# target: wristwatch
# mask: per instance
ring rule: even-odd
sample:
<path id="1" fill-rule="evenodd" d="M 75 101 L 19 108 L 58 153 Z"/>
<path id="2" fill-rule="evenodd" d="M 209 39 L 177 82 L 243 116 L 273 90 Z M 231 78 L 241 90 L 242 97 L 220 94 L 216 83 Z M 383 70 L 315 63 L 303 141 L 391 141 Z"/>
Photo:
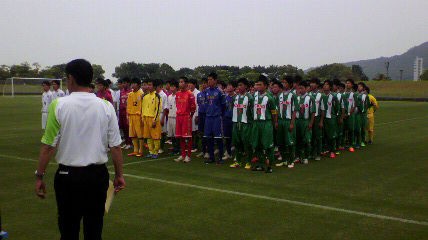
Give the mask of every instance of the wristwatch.
<path id="1" fill-rule="evenodd" d="M 39 173 L 36 169 L 35 174 L 36 178 L 42 180 L 44 175 L 45 175 L 44 171 L 43 173 Z"/>

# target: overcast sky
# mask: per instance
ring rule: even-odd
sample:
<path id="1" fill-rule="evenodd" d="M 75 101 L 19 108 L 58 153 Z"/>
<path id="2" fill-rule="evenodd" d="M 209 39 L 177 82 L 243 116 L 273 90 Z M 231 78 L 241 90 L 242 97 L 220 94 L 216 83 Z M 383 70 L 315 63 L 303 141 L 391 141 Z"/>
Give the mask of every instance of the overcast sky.
<path id="1" fill-rule="evenodd" d="M 96 0 L 77 1 L 69 0 L 36 1 L 32 0 L 0 0 L 0 64 L 17 64 L 27 61 L 31 63 L 37 62 L 44 66 L 68 62 L 75 58 L 85 58 L 94 63 L 101 64 L 106 71 L 105 77 L 111 77 L 115 67 L 122 62 L 131 61 L 146 63 L 167 63 L 176 69 L 183 67 L 195 67 L 201 65 L 278 65 L 291 64 L 303 69 L 323 64 L 388 56 L 403 53 L 411 47 L 428 41 L 428 0 L 360 0 L 356 1 L 338 0 L 321 0 L 317 1 L 301 0 L 290 1 L 286 0 L 257 1 L 247 0 L 156 0 L 152 1 Z"/>

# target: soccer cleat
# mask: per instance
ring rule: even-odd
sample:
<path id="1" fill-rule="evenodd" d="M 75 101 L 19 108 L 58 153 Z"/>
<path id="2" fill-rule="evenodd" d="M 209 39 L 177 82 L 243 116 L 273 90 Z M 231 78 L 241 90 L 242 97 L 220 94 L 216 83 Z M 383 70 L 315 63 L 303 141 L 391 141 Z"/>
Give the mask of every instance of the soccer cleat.
<path id="1" fill-rule="evenodd" d="M 218 165 L 224 164 L 224 160 L 219 160 L 215 163 Z"/>
<path id="2" fill-rule="evenodd" d="M 303 159 L 303 164 L 308 164 L 309 163 L 308 159 Z"/>
<path id="3" fill-rule="evenodd" d="M 251 160 L 252 163 L 256 163 L 260 160 L 256 157 L 253 157 Z"/>
<path id="4" fill-rule="evenodd" d="M 122 150 L 123 149 L 126 147 L 126 144 L 124 144 L 120 146 Z"/>
<path id="5" fill-rule="evenodd" d="M 237 162 L 235 162 L 231 164 L 230 167 L 231 168 L 239 168 L 240 166 L 241 165 Z"/>
<path id="6" fill-rule="evenodd" d="M 320 161 L 321 159 L 321 157 L 320 156 L 316 156 L 315 159 L 315 161 Z"/>
<path id="7" fill-rule="evenodd" d="M 245 168 L 245 169 L 250 170 L 251 168 L 251 164 L 250 163 L 246 163 Z"/>
<path id="8" fill-rule="evenodd" d="M 180 155 L 178 158 L 174 159 L 175 162 L 179 162 L 184 160 L 184 158 Z"/>
<path id="9" fill-rule="evenodd" d="M 272 173 L 273 171 L 271 167 L 267 167 L 266 171 L 264 172 L 267 173 Z"/>
<path id="10" fill-rule="evenodd" d="M 330 153 L 330 158 L 336 158 L 336 154 L 333 152 Z"/>
<path id="11" fill-rule="evenodd" d="M 279 161 L 283 161 L 281 160 L 283 159 L 281 155 L 280 155 L 277 160 Z"/>
<path id="12" fill-rule="evenodd" d="M 164 143 L 167 144 L 172 144 L 172 141 L 170 140 L 168 140 Z"/>
<path id="13" fill-rule="evenodd" d="M 197 152 L 197 149 L 192 149 L 191 152 L 193 153 Z"/>
<path id="14" fill-rule="evenodd" d="M 281 162 L 276 164 L 275 165 L 275 166 L 280 167 L 284 166 L 287 164 L 285 162 Z"/>
<path id="15" fill-rule="evenodd" d="M 294 168 L 294 163 L 292 163 L 288 165 L 288 168 Z"/>
<path id="16" fill-rule="evenodd" d="M 340 151 L 336 151 L 335 153 L 336 155 L 340 155 Z"/>
<path id="17" fill-rule="evenodd" d="M 160 154 L 164 153 L 164 150 L 163 149 L 159 149 L 158 152 L 158 154 Z"/>
<path id="18" fill-rule="evenodd" d="M 151 158 L 153 159 L 157 159 L 158 158 L 158 154 L 152 154 Z"/>
<path id="19" fill-rule="evenodd" d="M 209 157 L 209 153 L 205 153 L 204 156 L 205 159 L 209 159 L 210 155 Z"/>
<path id="20" fill-rule="evenodd" d="M 225 151 L 224 157 L 223 155 L 222 160 L 227 160 L 232 157 L 226 152 Z"/>
<path id="21" fill-rule="evenodd" d="M 235 149 L 235 147 L 233 145 L 231 148 L 231 151 L 234 151 Z"/>
<path id="22" fill-rule="evenodd" d="M 349 149 L 349 152 L 354 152 L 355 151 L 353 147 L 349 147 L 348 151 Z"/>
<path id="23" fill-rule="evenodd" d="M 300 163 L 300 159 L 298 158 L 297 157 L 294 161 L 294 163 Z"/>
<path id="24" fill-rule="evenodd" d="M 151 153 L 148 154 L 144 157 L 148 158 L 152 158 L 153 154 L 149 154 Z"/>
<path id="25" fill-rule="evenodd" d="M 219 150 L 217 149 L 215 149 L 214 153 L 215 155 L 219 153 Z"/>
<path id="26" fill-rule="evenodd" d="M 256 166 L 251 169 L 253 171 L 264 171 L 264 168 L 260 166 Z"/>
<path id="27" fill-rule="evenodd" d="M 372 145 L 373 143 L 370 139 L 368 142 L 369 145 Z"/>
<path id="28" fill-rule="evenodd" d="M 199 158 L 204 156 L 204 154 L 205 153 L 201 152 L 195 156 Z"/>
<path id="29" fill-rule="evenodd" d="M 143 155 L 143 153 L 139 153 L 135 156 L 138 157 L 142 157 Z"/>
<path id="30" fill-rule="evenodd" d="M 189 163 L 191 160 L 192 159 L 188 156 L 187 155 L 183 161 L 185 163 Z"/>
<path id="31" fill-rule="evenodd" d="M 128 144 L 128 145 L 125 146 L 124 149 L 127 150 L 131 148 L 132 146 Z"/>
<path id="32" fill-rule="evenodd" d="M 136 156 L 140 153 L 136 152 L 132 152 L 132 153 L 127 154 L 127 156 Z"/>
<path id="33" fill-rule="evenodd" d="M 365 147 L 366 146 L 364 142 L 361 142 L 361 147 Z"/>

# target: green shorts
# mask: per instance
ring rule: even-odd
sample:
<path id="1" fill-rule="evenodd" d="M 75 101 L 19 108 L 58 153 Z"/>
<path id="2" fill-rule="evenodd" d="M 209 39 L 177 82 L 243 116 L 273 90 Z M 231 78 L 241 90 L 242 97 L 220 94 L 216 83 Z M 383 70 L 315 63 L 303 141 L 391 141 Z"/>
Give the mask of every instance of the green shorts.
<path id="1" fill-rule="evenodd" d="M 252 143 L 250 141 L 251 137 L 251 124 L 245 123 L 233 123 L 232 136 L 232 144 L 237 147 L 245 146 Z"/>
<path id="2" fill-rule="evenodd" d="M 337 138 L 337 122 L 336 118 L 325 118 L 324 121 L 324 126 L 325 132 L 327 139 L 333 139 Z"/>
<path id="3" fill-rule="evenodd" d="M 268 120 L 264 121 L 255 121 L 252 123 L 251 140 L 252 146 L 254 150 L 257 149 L 264 149 L 264 150 L 275 147 L 274 146 L 273 137 L 273 129 L 272 122 L 271 120 Z"/>
<path id="4" fill-rule="evenodd" d="M 277 144 L 280 146 L 291 146 L 295 144 L 295 136 L 294 131 L 295 133 L 295 127 L 290 133 L 289 129 L 291 121 L 292 120 L 286 119 L 279 119 L 278 122 L 278 128 L 276 132 L 276 134 Z"/>
<path id="5" fill-rule="evenodd" d="M 312 135 L 312 130 L 308 128 L 310 121 L 311 120 L 305 119 L 297 119 L 296 122 L 297 141 L 300 145 L 300 143 L 309 144 L 311 143 Z"/>

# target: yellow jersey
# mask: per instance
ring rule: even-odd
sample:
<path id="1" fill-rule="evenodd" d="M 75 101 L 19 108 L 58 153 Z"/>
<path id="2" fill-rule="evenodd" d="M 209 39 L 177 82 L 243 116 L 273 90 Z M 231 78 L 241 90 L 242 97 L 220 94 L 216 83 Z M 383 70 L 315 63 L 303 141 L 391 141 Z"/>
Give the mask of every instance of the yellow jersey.
<path id="1" fill-rule="evenodd" d="M 367 111 L 367 114 L 373 114 L 379 107 L 378 103 L 376 99 L 373 95 L 369 94 L 368 93 L 369 101 L 369 107 Z"/>
<path id="2" fill-rule="evenodd" d="M 155 120 L 159 120 L 162 106 L 162 101 L 159 94 L 158 94 L 154 91 L 146 94 L 143 99 L 142 104 L 142 116 L 151 117 L 155 118 L 153 119 Z"/>
<path id="3" fill-rule="evenodd" d="M 143 92 L 140 88 L 137 92 L 132 91 L 128 94 L 127 107 L 127 114 L 130 115 L 141 115 L 141 110 L 142 102 Z"/>

